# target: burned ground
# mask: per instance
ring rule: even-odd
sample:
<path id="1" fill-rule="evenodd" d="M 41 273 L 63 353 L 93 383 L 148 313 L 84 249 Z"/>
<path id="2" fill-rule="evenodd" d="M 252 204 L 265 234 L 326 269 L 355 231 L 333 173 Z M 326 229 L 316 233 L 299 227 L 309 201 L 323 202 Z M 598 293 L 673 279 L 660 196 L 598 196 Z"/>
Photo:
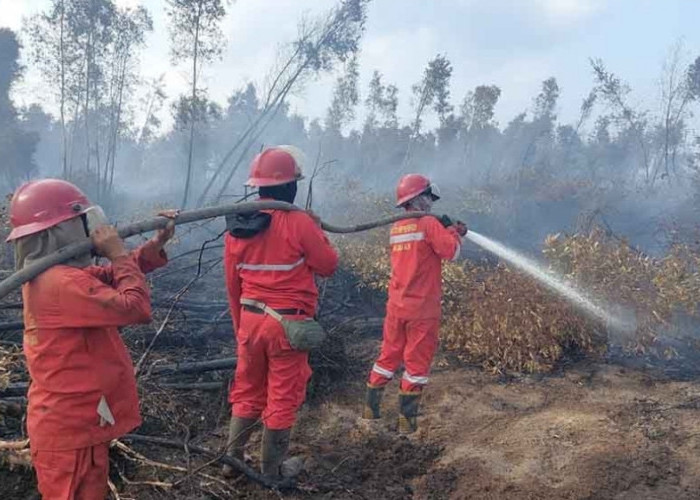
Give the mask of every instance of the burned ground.
<path id="1" fill-rule="evenodd" d="M 621 359 L 567 359 L 550 375 L 498 376 L 459 361 L 450 352 L 438 355 L 430 385 L 425 393 L 419 431 L 410 437 L 396 435 L 397 387 L 392 383 L 385 396 L 383 420 L 369 423 L 359 419 L 366 373 L 380 347 L 382 298 L 360 287 L 353 276 L 344 272 L 322 284 L 322 318 L 332 335 L 324 349 L 313 355 L 314 377 L 293 438 L 291 453 L 304 458 L 305 466 L 296 490 L 282 493 L 267 490 L 242 477 L 225 481 L 218 466 L 197 453 L 125 440 L 112 447 L 112 481 L 119 498 L 157 499 L 166 498 L 267 498 L 448 499 L 619 499 L 696 498 L 700 493 L 700 383 L 644 364 L 638 357 L 632 367 Z M 136 432 L 220 451 L 225 438 L 228 413 L 227 392 L 232 369 L 166 374 L 158 368 L 176 362 L 199 362 L 232 357 L 234 347 L 218 268 L 191 285 L 169 314 L 173 296 L 191 281 L 194 262 L 181 259 L 153 275 L 155 313 L 153 326 L 124 329 L 124 336 L 136 363 L 167 316 L 168 321 L 141 368 L 140 385 L 144 423 Z M 5 452 L 0 474 L 0 493 L 3 498 L 35 498 L 34 477 L 14 452 Z M 4 332 L 1 377 L 14 384 L 26 380 L 17 332 Z M 22 439 L 22 400 L 13 395 L 0 420 L 0 440 Z M 252 467 L 259 467 L 259 433 L 253 435 L 246 457 Z M 18 309 L 0 309 L 1 321 L 17 320 Z M 7 304 L 19 301 L 16 295 L 3 301 Z"/>

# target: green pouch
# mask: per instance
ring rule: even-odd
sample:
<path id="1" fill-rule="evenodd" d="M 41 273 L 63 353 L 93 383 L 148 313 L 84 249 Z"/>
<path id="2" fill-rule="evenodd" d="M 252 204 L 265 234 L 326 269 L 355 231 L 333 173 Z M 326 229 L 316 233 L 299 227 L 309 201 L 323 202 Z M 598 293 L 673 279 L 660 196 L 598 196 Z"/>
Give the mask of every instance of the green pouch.
<path id="1" fill-rule="evenodd" d="M 280 321 L 285 331 L 286 336 L 290 344 L 295 350 L 308 351 L 315 349 L 321 346 L 326 339 L 327 335 L 321 324 L 311 318 L 300 320 L 290 320 L 283 317 Z"/>
<path id="2" fill-rule="evenodd" d="M 293 349 L 301 351 L 309 351 L 320 347 L 325 340 L 327 335 L 321 324 L 311 318 L 296 320 L 287 319 L 265 304 L 261 302 L 245 298 L 241 300 L 242 304 L 256 307 L 275 319 L 281 324 L 285 332 L 286 337 Z"/>

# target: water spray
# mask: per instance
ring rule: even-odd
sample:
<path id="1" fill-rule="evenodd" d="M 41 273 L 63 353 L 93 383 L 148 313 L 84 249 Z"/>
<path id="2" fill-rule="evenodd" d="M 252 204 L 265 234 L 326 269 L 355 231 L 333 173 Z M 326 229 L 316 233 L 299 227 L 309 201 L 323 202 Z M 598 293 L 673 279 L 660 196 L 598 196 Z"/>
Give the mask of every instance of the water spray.
<path id="1" fill-rule="evenodd" d="M 496 241 L 470 230 L 465 237 L 480 247 L 496 255 L 530 276 L 572 304 L 587 315 L 601 321 L 610 329 L 625 332 L 632 332 L 637 328 L 633 318 L 624 318 L 596 302 L 548 270 L 544 269 L 536 262 Z"/>

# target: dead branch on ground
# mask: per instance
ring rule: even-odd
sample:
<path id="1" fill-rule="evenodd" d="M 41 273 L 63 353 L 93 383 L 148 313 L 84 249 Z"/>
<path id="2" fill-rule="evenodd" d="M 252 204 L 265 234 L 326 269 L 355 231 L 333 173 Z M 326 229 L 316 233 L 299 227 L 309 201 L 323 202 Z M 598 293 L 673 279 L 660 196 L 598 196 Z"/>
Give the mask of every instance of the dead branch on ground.
<path id="1" fill-rule="evenodd" d="M 155 444 L 174 449 L 189 450 L 189 452 L 205 456 L 227 465 L 242 473 L 249 479 L 269 489 L 292 489 L 295 487 L 293 481 L 286 479 L 279 481 L 274 481 L 255 471 L 242 461 L 226 454 L 218 454 L 211 450 L 204 448 L 188 444 L 186 448 L 184 443 L 164 438 L 134 434 L 127 434 L 122 438 L 129 441 Z"/>

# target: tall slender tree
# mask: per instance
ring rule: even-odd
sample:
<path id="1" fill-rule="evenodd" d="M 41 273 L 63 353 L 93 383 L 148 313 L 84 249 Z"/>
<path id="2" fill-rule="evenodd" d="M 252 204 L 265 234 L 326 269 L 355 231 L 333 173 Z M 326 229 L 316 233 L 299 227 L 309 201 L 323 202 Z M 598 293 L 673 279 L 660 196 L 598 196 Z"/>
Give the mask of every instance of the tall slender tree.
<path id="1" fill-rule="evenodd" d="M 326 122 L 326 128 L 334 131 L 340 134 L 342 127 L 346 125 L 354 119 L 355 115 L 355 108 L 359 101 L 358 83 L 359 77 L 359 69 L 357 57 L 353 56 L 347 63 L 345 69 L 345 73 L 337 79 L 332 101 L 327 113 Z"/>
<path id="2" fill-rule="evenodd" d="M 420 136 L 424 113 L 432 106 L 441 120 L 445 120 L 446 116 L 452 111 L 452 107 L 449 103 L 449 84 L 453 68 L 449 60 L 443 55 L 438 55 L 430 61 L 424 71 L 422 80 L 413 86 L 415 115 L 411 127 L 411 134 L 404 158 L 405 167 L 410 163 L 413 145 Z"/>
<path id="3" fill-rule="evenodd" d="M 220 24 L 226 13 L 222 0 L 167 0 L 167 14 L 170 20 L 171 54 L 174 65 L 184 60 L 189 60 L 191 65 L 190 84 L 191 89 L 188 100 L 180 101 L 188 108 L 189 134 L 186 177 L 182 205 L 183 209 L 188 204 L 191 187 L 195 136 L 197 124 L 205 117 L 200 112 L 206 109 L 204 91 L 200 86 L 201 67 L 221 56 L 224 46 L 224 38 L 220 28 Z"/>
<path id="4" fill-rule="evenodd" d="M 149 12 L 143 6 L 132 9 L 118 7 L 114 0 L 52 0 L 48 8 L 29 19 L 24 27 L 31 45 L 30 60 L 42 70 L 42 75 L 58 105 L 61 130 L 61 163 L 64 178 L 79 178 L 98 198 L 108 192 L 113 183 L 119 139 L 127 127 L 124 117 L 125 105 L 138 81 L 136 61 L 145 41 L 145 35 L 153 28 Z M 84 161 L 84 173 L 75 169 L 81 157 Z"/>
<path id="5" fill-rule="evenodd" d="M 36 134 L 26 132 L 20 123 L 17 111 L 10 97 L 11 88 L 21 76 L 22 68 L 19 63 L 20 45 L 16 35 L 12 30 L 1 28 L 0 33 L 0 158 L 2 158 L 2 166 L 0 170 L 0 187 L 13 189 L 19 181 L 24 180 L 32 175 L 36 167 L 34 163 L 33 156 L 38 140 Z"/>

